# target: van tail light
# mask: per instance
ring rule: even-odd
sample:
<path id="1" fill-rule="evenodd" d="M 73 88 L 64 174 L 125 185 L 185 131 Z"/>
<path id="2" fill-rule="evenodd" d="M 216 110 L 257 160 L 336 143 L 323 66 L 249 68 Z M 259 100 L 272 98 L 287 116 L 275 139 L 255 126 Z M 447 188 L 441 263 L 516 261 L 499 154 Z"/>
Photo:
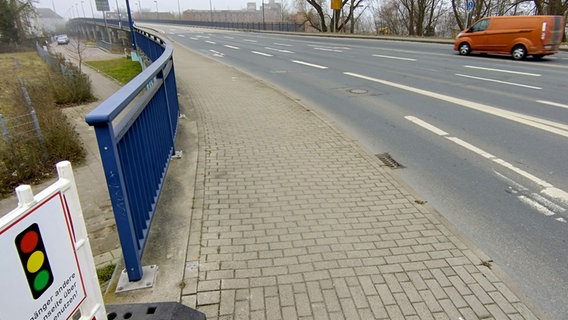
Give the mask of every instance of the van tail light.
<path id="1" fill-rule="evenodd" d="M 541 39 L 541 40 L 545 40 L 546 33 L 547 23 L 548 22 L 543 22 L 542 26 Z"/>

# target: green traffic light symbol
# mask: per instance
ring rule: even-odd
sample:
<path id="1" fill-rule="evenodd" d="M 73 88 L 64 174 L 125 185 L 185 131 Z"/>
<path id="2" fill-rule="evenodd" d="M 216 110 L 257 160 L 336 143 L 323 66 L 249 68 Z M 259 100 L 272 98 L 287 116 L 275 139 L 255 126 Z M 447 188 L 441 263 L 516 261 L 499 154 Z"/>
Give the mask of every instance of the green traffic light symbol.
<path id="1" fill-rule="evenodd" d="M 49 287 L 53 282 L 53 275 L 38 224 L 34 223 L 16 236 L 15 243 L 25 275 L 27 279 L 30 290 L 34 299 L 38 299 Z"/>

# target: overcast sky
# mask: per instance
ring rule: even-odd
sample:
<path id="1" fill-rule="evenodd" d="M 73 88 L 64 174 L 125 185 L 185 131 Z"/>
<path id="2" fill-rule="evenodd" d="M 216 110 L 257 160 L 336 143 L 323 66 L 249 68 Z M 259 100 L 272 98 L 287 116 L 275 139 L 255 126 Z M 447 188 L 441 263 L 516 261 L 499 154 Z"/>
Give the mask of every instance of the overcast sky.
<path id="1" fill-rule="evenodd" d="M 168 0 L 162 0 L 158 1 L 148 0 L 129 0 L 131 11 L 139 11 L 139 4 L 141 8 L 155 12 L 157 3 L 159 12 L 169 12 L 178 13 L 178 4 L 181 11 L 190 9 L 203 10 L 209 10 L 210 6 L 215 10 L 236 10 L 245 9 L 248 2 L 255 2 L 258 9 L 263 0 Z M 65 18 L 71 18 L 84 15 L 88 17 L 92 17 L 91 4 L 95 14 L 102 16 L 101 13 L 96 12 L 95 0 L 39 0 L 35 7 L 55 9 L 56 13 Z M 118 3 L 118 8 L 126 8 L 126 0 L 108 0 L 110 5 L 111 11 L 115 11 Z M 268 4 L 268 0 L 264 1 Z M 275 1 L 280 2 L 280 0 Z"/>

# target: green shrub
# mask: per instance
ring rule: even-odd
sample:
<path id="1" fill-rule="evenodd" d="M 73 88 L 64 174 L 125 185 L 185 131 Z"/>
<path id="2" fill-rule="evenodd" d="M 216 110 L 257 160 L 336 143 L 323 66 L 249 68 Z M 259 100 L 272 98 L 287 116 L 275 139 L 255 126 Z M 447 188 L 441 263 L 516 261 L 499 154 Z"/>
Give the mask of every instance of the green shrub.
<path id="1" fill-rule="evenodd" d="M 61 55 L 58 55 L 59 62 L 62 70 L 54 70 L 49 75 L 49 79 L 54 93 L 55 103 L 61 105 L 78 104 L 86 102 L 94 101 L 94 97 L 92 93 L 91 82 L 87 75 L 81 73 L 77 67 L 64 59 Z"/>
<path id="2" fill-rule="evenodd" d="M 75 164 L 79 164 L 84 161 L 85 155 L 79 136 L 60 109 L 54 102 L 55 93 L 52 86 L 47 79 L 55 75 L 51 72 L 38 72 L 37 66 L 33 66 L 37 72 L 23 72 L 38 61 L 39 57 L 33 55 L 29 57 L 21 57 L 20 61 L 22 68 L 21 77 L 27 90 L 36 114 L 43 139 L 43 144 L 32 125 L 19 132 L 14 128 L 9 141 L 4 135 L 0 136 L 0 198 L 13 193 L 15 187 L 21 184 L 36 184 L 55 175 L 55 163 L 64 160 L 68 160 Z M 21 116 L 26 118 L 20 122 L 30 122 L 29 111 L 25 104 L 22 91 L 17 83 L 16 74 L 5 74 L 3 91 L 0 97 L 0 113 L 6 117 L 17 118 Z M 2 70 L 2 63 L 13 64 L 11 59 L 0 59 L 0 70 Z"/>
<path id="3" fill-rule="evenodd" d="M 110 280 L 111 280 L 113 274 L 116 267 L 116 264 L 110 264 L 106 266 L 96 270 L 97 272 L 98 279 L 100 284 L 102 284 Z"/>

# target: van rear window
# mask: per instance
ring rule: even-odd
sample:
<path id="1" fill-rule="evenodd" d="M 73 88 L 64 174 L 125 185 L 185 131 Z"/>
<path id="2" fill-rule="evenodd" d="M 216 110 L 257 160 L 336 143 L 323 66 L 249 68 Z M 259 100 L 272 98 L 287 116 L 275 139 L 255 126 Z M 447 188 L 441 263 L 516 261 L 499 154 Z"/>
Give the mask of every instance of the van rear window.
<path id="1" fill-rule="evenodd" d="M 565 27 L 562 24 L 562 17 L 560 16 L 555 16 L 554 18 L 554 22 L 553 31 L 560 31 Z"/>

